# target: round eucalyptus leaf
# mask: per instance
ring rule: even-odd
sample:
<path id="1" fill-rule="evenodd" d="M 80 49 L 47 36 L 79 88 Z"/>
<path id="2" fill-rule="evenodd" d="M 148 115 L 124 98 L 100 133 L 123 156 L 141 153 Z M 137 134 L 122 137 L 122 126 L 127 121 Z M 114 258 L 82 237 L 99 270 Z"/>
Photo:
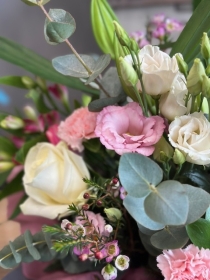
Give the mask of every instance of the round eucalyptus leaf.
<path id="1" fill-rule="evenodd" d="M 210 194 L 205 191 L 204 190 L 197 187 L 193 187 L 193 186 L 187 184 L 183 184 L 183 185 L 188 196 L 189 202 L 189 207 L 187 220 L 185 224 L 190 224 L 194 222 L 200 218 L 205 213 L 208 208 L 210 204 Z"/>
<path id="2" fill-rule="evenodd" d="M 129 213 L 135 220 L 135 221 L 143 226 L 148 229 L 153 230 L 159 230 L 165 227 L 163 226 L 165 225 L 156 222 L 150 219 L 146 214 L 144 208 L 144 199 L 146 198 L 135 198 L 129 195 L 127 195 L 123 201 L 123 203 L 125 207 Z"/>
<path id="3" fill-rule="evenodd" d="M 142 155 L 133 153 L 128 153 L 122 155 L 120 159 L 119 168 L 119 176 L 121 183 L 126 190 L 130 196 L 137 197 L 144 197 L 150 193 L 151 193 L 151 188 L 159 184 L 163 177 L 163 173 L 161 168 L 152 160 Z"/>
<path id="4" fill-rule="evenodd" d="M 184 225 L 187 219 L 189 207 L 189 201 L 187 193 L 184 188 L 182 184 L 177 181 L 169 180 L 161 183 L 157 186 L 155 190 L 148 195 L 144 201 L 144 208 L 147 215 L 153 220 L 159 223 L 166 225 Z"/>
<path id="5" fill-rule="evenodd" d="M 152 235 L 150 239 L 152 245 L 156 247 L 157 248 L 164 250 L 165 249 L 177 249 L 183 247 L 188 241 L 189 240 L 185 227 L 167 227 L 162 230 Z"/>
<path id="6" fill-rule="evenodd" d="M 162 251 L 151 244 L 150 238 L 151 237 L 139 231 L 139 235 L 142 243 L 147 252 L 151 255 L 156 257 L 156 256 L 160 255 Z"/>
<path id="7" fill-rule="evenodd" d="M 89 75 L 87 71 L 74 54 L 70 54 L 72 55 L 68 55 L 57 57 L 52 60 L 52 64 L 55 69 L 60 73 L 64 75 L 66 75 L 79 78 L 85 78 L 89 77 Z M 83 60 L 88 67 L 92 70 L 93 69 L 95 65 L 95 61 L 91 56 L 85 55 L 80 55 Z"/>
<path id="8" fill-rule="evenodd" d="M 109 64 L 111 60 L 111 58 L 110 54 L 106 54 L 101 56 L 100 56 L 98 60 L 96 61 L 95 68 L 94 66 L 93 72 L 88 79 L 85 84 L 87 85 L 89 84 L 97 78 L 104 70 Z"/>
<path id="9" fill-rule="evenodd" d="M 59 43 L 63 42 L 73 34 L 76 28 L 76 24 L 74 19 L 71 15 L 71 14 L 61 9 L 50 9 L 49 14 L 50 17 L 52 21 L 50 21 L 47 17 L 45 21 L 44 32 L 47 42 L 54 43 Z"/>
<path id="10" fill-rule="evenodd" d="M 149 229 L 138 223 L 137 224 L 137 225 L 139 229 L 140 232 L 142 233 L 150 236 L 157 232 L 158 231 Z"/>
<path id="11" fill-rule="evenodd" d="M 206 211 L 205 218 L 205 219 L 210 222 L 210 205 Z"/>
<path id="12" fill-rule="evenodd" d="M 37 0 L 21 0 L 21 1 L 30 6 L 33 6 L 38 5 L 37 2 Z M 44 5 L 50 1 L 51 0 L 42 0 L 41 4 Z"/>

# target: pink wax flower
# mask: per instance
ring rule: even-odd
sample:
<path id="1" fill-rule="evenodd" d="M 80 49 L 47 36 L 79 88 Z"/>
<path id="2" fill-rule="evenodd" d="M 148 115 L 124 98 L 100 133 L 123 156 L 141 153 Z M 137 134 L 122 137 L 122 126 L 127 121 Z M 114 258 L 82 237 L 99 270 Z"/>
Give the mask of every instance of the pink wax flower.
<path id="1" fill-rule="evenodd" d="M 113 150 L 117 153 L 121 155 L 130 152 L 134 153 L 139 153 L 146 156 L 150 156 L 154 151 L 154 145 L 158 142 L 162 135 L 165 127 L 164 122 L 162 118 L 158 116 L 154 116 L 147 118 L 144 116 L 141 107 L 136 102 L 132 102 L 122 107 L 118 106 L 109 106 L 104 108 L 99 114 L 97 118 L 97 122 L 95 132 L 96 136 L 100 137 L 101 143 L 108 149 Z"/>
<path id="2" fill-rule="evenodd" d="M 58 131 L 58 124 L 55 124 L 51 126 L 47 129 L 46 134 L 47 139 L 48 137 L 49 142 L 53 144 L 53 145 L 57 145 L 60 141 L 60 139 L 57 135 Z"/>
<path id="3" fill-rule="evenodd" d="M 94 132 L 96 124 L 96 120 L 98 113 L 94 113 L 89 111 L 87 107 L 84 108 L 80 108 L 74 111 L 66 120 L 61 122 L 58 129 L 58 137 L 69 145 L 73 150 L 78 150 L 76 151 L 82 152 L 84 148 L 81 142 L 85 139 L 90 139 L 96 137 Z"/>
<path id="4" fill-rule="evenodd" d="M 105 244 L 105 246 L 101 251 L 104 256 L 105 258 L 106 256 L 106 262 L 110 263 L 113 259 L 115 257 L 119 255 L 120 251 L 118 244 L 118 241 L 116 240 L 114 240 L 110 242 Z"/>
<path id="5" fill-rule="evenodd" d="M 84 212 L 87 217 L 88 221 L 92 224 L 92 227 L 85 227 L 86 229 L 87 234 L 90 234 L 96 231 L 100 234 L 104 234 L 103 233 L 105 230 L 105 221 L 103 217 L 99 214 L 96 214 L 91 211 L 86 211 Z M 86 221 L 80 219 L 82 218 L 78 217 L 77 216 L 75 223 L 78 224 L 82 224 L 80 225 L 86 224 Z"/>
<path id="6" fill-rule="evenodd" d="M 167 20 L 166 18 L 165 24 L 165 28 L 168 33 L 170 33 L 174 31 L 181 31 L 184 27 L 184 25 L 178 21 L 177 20 L 168 18 Z"/>
<path id="7" fill-rule="evenodd" d="M 206 280 L 210 279 L 210 250 L 205 248 L 200 249 L 192 244 L 184 249 L 164 250 L 162 254 L 157 257 L 158 266 L 166 280 L 173 280 L 182 279 L 195 280 L 193 279 L 202 280 Z"/>
<path id="8" fill-rule="evenodd" d="M 153 20 L 152 18 L 152 23 L 154 23 L 156 25 L 161 25 L 165 20 L 165 16 L 166 18 L 165 14 L 161 13 L 163 14 L 158 14 L 154 15 Z"/>
<path id="9" fill-rule="evenodd" d="M 164 27 L 160 26 L 158 26 L 153 32 L 152 34 L 154 38 L 161 39 L 163 39 L 166 34 L 166 31 Z"/>

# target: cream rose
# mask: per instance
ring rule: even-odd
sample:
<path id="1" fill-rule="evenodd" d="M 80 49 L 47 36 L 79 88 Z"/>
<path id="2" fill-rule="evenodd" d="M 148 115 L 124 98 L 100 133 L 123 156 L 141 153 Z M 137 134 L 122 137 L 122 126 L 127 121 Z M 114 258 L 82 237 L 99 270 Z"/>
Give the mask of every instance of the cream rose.
<path id="1" fill-rule="evenodd" d="M 147 45 L 141 49 L 139 53 L 139 58 L 141 65 L 142 78 L 146 93 L 150 95 L 159 95 L 167 93 L 170 89 L 173 81 L 175 77 L 179 71 L 178 65 L 175 56 L 171 57 L 166 53 L 159 50 L 159 47 L 150 45 Z M 125 61 L 132 63 L 131 55 L 125 57 Z"/>
<path id="2" fill-rule="evenodd" d="M 195 113 L 184 116 L 178 117 L 170 124 L 169 129 L 169 140 L 172 146 L 178 149 L 183 152 L 186 156 L 186 161 L 200 165 L 210 164 L 210 124 L 202 113 L 195 112 Z"/>
<path id="3" fill-rule="evenodd" d="M 180 74 L 177 74 L 177 75 L 174 79 L 169 92 L 165 94 L 161 95 L 159 103 L 160 113 L 166 118 L 171 121 L 173 121 L 176 117 L 185 115 L 185 114 L 190 112 L 190 106 L 191 102 L 189 100 L 187 108 L 185 105 L 186 96 L 188 92 L 186 85 L 186 80 L 184 76 Z"/>
<path id="4" fill-rule="evenodd" d="M 35 146 L 31 148 L 27 155 L 24 167 L 25 174 L 23 178 L 23 182 L 26 192 L 29 197 L 20 207 L 23 213 L 27 215 L 37 215 L 52 219 L 56 218 L 60 214 L 67 212 L 68 206 L 69 204 L 73 203 L 77 205 L 81 200 L 81 196 L 80 194 L 86 190 L 87 186 L 81 179 L 85 177 L 89 178 L 89 172 L 81 156 L 78 155 L 70 151 L 64 142 L 61 142 L 56 146 L 49 143 L 39 143 Z"/>

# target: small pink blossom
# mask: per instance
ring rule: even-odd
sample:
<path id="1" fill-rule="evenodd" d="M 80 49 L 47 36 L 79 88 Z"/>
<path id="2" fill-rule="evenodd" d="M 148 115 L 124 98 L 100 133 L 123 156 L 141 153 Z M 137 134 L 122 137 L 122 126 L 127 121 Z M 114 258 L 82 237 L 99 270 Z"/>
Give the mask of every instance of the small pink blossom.
<path id="1" fill-rule="evenodd" d="M 109 106 L 104 108 L 99 114 L 97 118 L 97 122 L 95 132 L 96 136 L 100 137 L 101 143 L 108 149 L 113 150 L 117 153 L 121 155 L 125 153 L 132 152 L 138 153 L 142 154 L 146 156 L 150 156 L 154 151 L 154 145 L 158 142 L 162 135 L 165 127 L 164 122 L 162 118 L 158 116 L 154 116 L 147 118 L 143 115 L 141 107 L 136 102 L 132 102 L 122 107 L 118 106 Z"/>
<path id="2" fill-rule="evenodd" d="M 106 256 L 106 262 L 109 263 L 113 260 L 113 258 L 119 255 L 120 251 L 118 244 L 118 241 L 116 240 L 114 240 L 110 242 L 105 244 L 105 246 L 101 251 L 104 256 L 105 258 Z"/>
<path id="3" fill-rule="evenodd" d="M 123 201 L 124 200 L 127 194 L 126 189 L 125 191 L 124 187 L 121 187 L 120 190 L 120 197 Z"/>
<path id="4" fill-rule="evenodd" d="M 154 15 L 154 16 L 152 20 L 152 24 L 153 23 L 156 25 L 160 25 L 164 22 L 166 17 L 165 14 L 161 13 L 163 14 L 158 14 Z"/>
<path id="5" fill-rule="evenodd" d="M 49 85 L 48 89 L 51 94 L 53 94 L 56 98 L 61 99 L 65 96 L 67 97 L 68 95 L 68 91 L 67 87 L 59 84 L 55 84 L 50 86 Z"/>
<path id="6" fill-rule="evenodd" d="M 157 257 L 158 266 L 166 280 L 175 280 L 179 279 L 196 280 L 206 280 L 210 279 L 210 250 L 205 248 L 200 249 L 192 244 L 184 249 L 164 250 L 162 254 Z"/>
<path id="7" fill-rule="evenodd" d="M 96 124 L 96 120 L 98 113 L 94 113 L 89 111 L 88 108 L 84 107 L 86 108 L 80 108 L 76 110 L 64 121 L 59 125 L 58 132 L 58 137 L 65 142 L 74 150 L 81 152 L 83 151 L 83 147 L 82 142 L 85 139 L 90 139 L 96 137 L 94 132 Z"/>
<path id="8" fill-rule="evenodd" d="M 166 31 L 164 27 L 160 26 L 159 26 L 153 31 L 152 35 L 153 33 L 153 37 L 159 39 L 163 39 L 166 34 Z"/>
<path id="9" fill-rule="evenodd" d="M 174 31 L 181 31 L 184 27 L 184 25 L 178 21 L 177 20 L 168 18 L 169 19 L 166 19 L 165 23 L 165 27 L 166 31 L 170 33 Z"/>
<path id="10" fill-rule="evenodd" d="M 50 143 L 54 144 L 52 145 L 57 145 L 60 141 L 59 137 L 57 136 L 58 130 L 58 124 L 55 124 L 51 126 L 47 129 L 46 134 L 46 136 Z"/>

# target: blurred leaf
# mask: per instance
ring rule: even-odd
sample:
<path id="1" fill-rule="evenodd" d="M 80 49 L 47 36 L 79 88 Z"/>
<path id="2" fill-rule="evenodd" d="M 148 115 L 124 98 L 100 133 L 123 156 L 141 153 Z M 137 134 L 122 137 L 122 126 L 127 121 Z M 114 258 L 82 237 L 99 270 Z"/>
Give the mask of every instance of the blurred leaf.
<path id="1" fill-rule="evenodd" d="M 6 197 L 13 194 L 18 192 L 22 190 L 23 190 L 23 185 L 22 180 L 23 176 L 23 172 L 20 172 L 10 183 L 6 183 L 3 189 L 1 190 L 0 191 L 0 200 L 1 200 Z"/>
<path id="2" fill-rule="evenodd" d="M 5 182 L 11 171 L 11 170 L 8 171 L 0 173 L 0 188 L 1 188 L 4 182 Z M 0 189 L 0 193 L 1 195 L 1 191 Z"/>
<path id="3" fill-rule="evenodd" d="M 25 194 L 18 202 L 11 215 L 9 218 L 9 220 L 14 220 L 21 212 L 20 205 L 26 200 L 28 196 Z"/>
<path id="4" fill-rule="evenodd" d="M 103 108 L 108 106 L 117 104 L 117 103 L 125 101 L 126 97 L 124 94 L 123 94 L 118 95 L 120 96 L 97 99 L 89 103 L 88 106 L 89 111 L 94 112 L 100 112 Z"/>
<path id="5" fill-rule="evenodd" d="M 98 91 L 86 86 L 78 79 L 70 77 L 66 77 L 60 74 L 56 71 L 53 68 L 50 61 L 37 54 L 31 50 L 14 42 L 0 36 L 0 58 L 15 65 L 17 65 L 30 72 L 37 76 L 56 83 L 68 86 L 68 87 L 83 91 L 89 93 L 98 94 Z"/>
<path id="6" fill-rule="evenodd" d="M 95 153 L 99 152 L 101 145 L 100 140 L 98 138 L 94 138 L 83 142 L 84 147 L 94 153 Z"/>
<path id="7" fill-rule="evenodd" d="M 175 249 L 182 248 L 188 241 L 189 240 L 185 227 L 179 227 L 181 228 L 175 227 L 167 227 L 162 230 L 152 235 L 150 239 L 151 240 L 151 244 L 157 248 L 160 249 L 164 250 L 165 249 Z"/>
<path id="8" fill-rule="evenodd" d="M 61 74 L 75 77 L 80 78 L 85 78 L 89 77 L 89 73 L 87 71 L 74 54 L 69 54 L 71 55 L 68 55 L 57 57 L 52 60 L 52 64 L 55 69 Z M 92 72 L 93 70 L 95 65 L 95 61 L 93 58 L 93 57 L 86 55 L 80 55 L 83 60 L 88 67 L 89 67 Z"/>
<path id="9" fill-rule="evenodd" d="M 27 88 L 25 84 L 22 81 L 22 77 L 20 76 L 3 76 L 5 77 L 0 77 L 0 84 L 12 86 L 19 88 L 22 88 L 26 89 Z"/>
<path id="10" fill-rule="evenodd" d="M 210 221 L 208 221 L 204 219 L 200 219 L 195 222 L 186 226 L 186 229 L 189 237 L 193 244 L 199 247 L 200 248 L 210 249 Z"/>
<path id="11" fill-rule="evenodd" d="M 151 193 L 151 186 L 155 186 L 159 184 L 162 180 L 163 176 L 163 172 L 161 168 L 152 160 L 145 156 L 138 154 L 131 153 L 127 153 L 122 155 L 120 159 L 119 170 L 119 176 L 121 183 L 126 190 L 130 196 L 139 197 L 144 197 Z"/>
<path id="12" fill-rule="evenodd" d="M 51 111 L 51 109 L 47 107 L 47 105 L 45 103 L 44 98 L 44 94 L 37 91 L 38 90 L 32 89 L 31 89 L 26 96 L 27 97 L 32 99 L 35 104 L 36 107 L 39 113 L 43 114 L 47 113 Z"/>
<path id="13" fill-rule="evenodd" d="M 203 0 L 192 0 L 193 12 L 201 2 Z"/>
<path id="14" fill-rule="evenodd" d="M 152 245 L 150 240 L 151 236 L 143 233 L 140 231 L 139 230 L 139 235 L 143 245 L 148 253 L 152 256 L 156 256 L 155 257 L 161 254 L 162 252 L 161 250 L 157 248 Z"/>
<path id="15" fill-rule="evenodd" d="M 47 38 L 46 37 L 47 42 L 59 43 L 63 42 L 73 34 L 76 28 L 76 24 L 74 19 L 71 15 L 71 14 L 61 9 L 50 9 L 49 14 L 49 15 L 52 20 L 51 22 L 47 17 L 46 19 L 44 28 L 44 32 Z"/>
<path id="16" fill-rule="evenodd" d="M 187 23 L 184 29 L 177 40 L 174 44 L 171 51 L 170 55 L 172 56 L 177 53 L 181 53 L 183 56 L 186 62 L 188 63 L 192 62 L 193 59 L 199 56 L 200 52 L 200 43 L 203 32 L 208 32 L 210 29 L 210 23 L 209 19 L 210 15 L 210 1 L 208 0 L 202 0 Z"/>
<path id="17" fill-rule="evenodd" d="M 93 33 L 98 44 L 102 51 L 111 55 L 112 58 L 114 58 L 113 43 L 114 28 L 113 21 L 118 21 L 116 16 L 114 12 L 106 0 L 91 0 L 91 21 L 92 25 Z"/>
<path id="18" fill-rule="evenodd" d="M 17 149 L 13 143 L 7 138 L 2 136 L 0 136 L 0 151 L 1 151 L 7 154 L 12 157 L 15 153 Z"/>
<path id="19" fill-rule="evenodd" d="M 32 147 L 36 144 L 40 142 L 42 142 L 46 141 L 46 136 L 42 134 L 40 135 L 39 135 L 35 137 L 31 140 L 27 141 L 20 149 L 16 154 L 15 159 L 18 162 L 24 164 L 25 158 L 27 154 L 31 147 Z"/>
<path id="20" fill-rule="evenodd" d="M 21 0 L 21 1 L 30 6 L 33 6 L 38 5 L 37 2 L 37 0 Z M 44 5 L 50 1 L 51 0 L 42 0 L 42 5 Z"/>
<path id="21" fill-rule="evenodd" d="M 144 208 L 147 215 L 153 220 L 159 223 L 166 225 L 184 225 L 187 219 L 189 207 L 189 202 L 187 194 L 182 184 L 177 181 L 170 180 L 161 182 L 157 187 L 155 191 L 153 191 L 145 198 L 144 203 Z M 121 180 L 122 185 L 125 186 Z M 150 172 L 152 172 L 150 167 Z"/>

